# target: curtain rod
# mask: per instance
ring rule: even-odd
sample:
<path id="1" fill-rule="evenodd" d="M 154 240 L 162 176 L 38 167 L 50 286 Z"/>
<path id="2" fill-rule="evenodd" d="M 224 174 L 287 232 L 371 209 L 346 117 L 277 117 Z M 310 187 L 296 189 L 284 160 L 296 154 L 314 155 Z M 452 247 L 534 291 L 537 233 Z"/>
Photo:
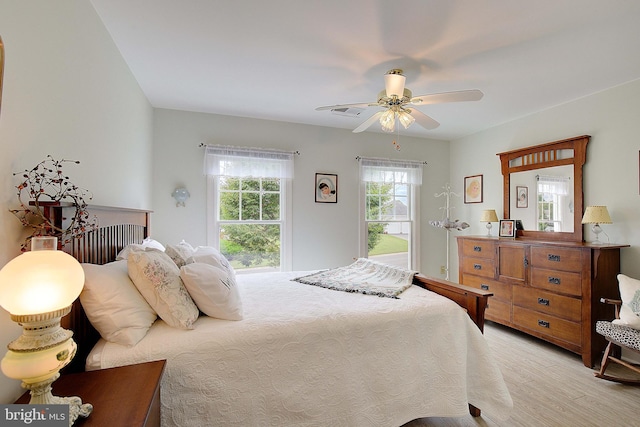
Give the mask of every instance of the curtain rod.
<path id="1" fill-rule="evenodd" d="M 272 149 L 268 149 L 256 147 L 245 147 L 241 146 L 223 145 L 212 145 L 203 143 L 199 143 L 199 147 L 210 147 L 223 149 L 244 150 L 258 150 L 266 152 L 279 153 L 284 153 L 296 155 L 300 155 L 301 154 L 299 150 L 292 151 Z"/>
<path id="2" fill-rule="evenodd" d="M 417 161 L 411 160 L 395 159 L 381 158 L 371 157 L 357 156 L 354 158 L 358 161 L 363 160 L 361 159 L 368 160 L 380 161 L 397 162 L 415 164 L 428 165 L 427 161 Z"/>

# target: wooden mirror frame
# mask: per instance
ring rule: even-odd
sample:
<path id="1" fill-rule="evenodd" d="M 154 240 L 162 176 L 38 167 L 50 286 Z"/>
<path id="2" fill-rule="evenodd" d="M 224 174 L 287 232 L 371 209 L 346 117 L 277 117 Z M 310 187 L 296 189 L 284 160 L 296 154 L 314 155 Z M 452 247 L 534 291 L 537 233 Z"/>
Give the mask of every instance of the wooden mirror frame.
<path id="1" fill-rule="evenodd" d="M 584 238 L 582 220 L 584 198 L 583 189 L 583 166 L 586 161 L 586 148 L 591 136 L 584 135 L 576 137 L 496 154 L 500 157 L 503 180 L 503 207 L 505 219 L 510 219 L 510 177 L 512 173 L 565 165 L 573 165 L 574 173 L 574 225 L 573 232 L 549 232 L 525 230 L 518 232 L 518 237 L 529 238 L 537 240 L 582 242 Z M 560 155 L 561 150 L 572 150 L 574 156 L 570 158 Z"/>
<path id="2" fill-rule="evenodd" d="M 1 111 L 2 97 L 3 82 L 4 60 L 4 47 L 1 35 L 0 38 L 0 109 Z"/>

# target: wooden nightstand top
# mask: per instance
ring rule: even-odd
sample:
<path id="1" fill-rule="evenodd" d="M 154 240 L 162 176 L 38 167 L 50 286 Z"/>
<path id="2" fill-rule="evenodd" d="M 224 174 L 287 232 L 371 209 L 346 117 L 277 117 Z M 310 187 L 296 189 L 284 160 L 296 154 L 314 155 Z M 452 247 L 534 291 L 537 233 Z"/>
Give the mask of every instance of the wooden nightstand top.
<path id="1" fill-rule="evenodd" d="M 157 361 L 93 371 L 64 375 L 53 383 L 53 394 L 57 396 L 79 396 L 84 403 L 91 403 L 95 409 L 87 419 L 79 418 L 73 426 L 160 426 L 160 382 L 163 374 L 166 360 Z M 28 391 L 14 403 L 28 403 L 30 399 Z"/>

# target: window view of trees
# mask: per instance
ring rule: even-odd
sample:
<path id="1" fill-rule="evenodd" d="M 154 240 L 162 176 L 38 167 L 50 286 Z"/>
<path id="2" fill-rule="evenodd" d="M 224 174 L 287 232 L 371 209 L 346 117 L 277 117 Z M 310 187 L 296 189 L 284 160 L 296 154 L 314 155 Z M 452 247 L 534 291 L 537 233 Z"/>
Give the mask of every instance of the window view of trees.
<path id="1" fill-rule="evenodd" d="M 365 218 L 368 230 L 367 248 L 369 257 L 384 257 L 384 262 L 408 268 L 409 261 L 407 256 L 408 250 L 408 237 L 410 233 L 409 210 L 409 186 L 400 179 L 399 182 L 365 182 L 366 197 L 365 202 L 366 207 Z"/>
<path id="2" fill-rule="evenodd" d="M 219 220 L 220 250 L 229 260 L 235 268 L 265 267 L 272 267 L 276 268 L 280 266 L 281 225 L 281 184 L 280 179 L 221 177 L 218 185 L 219 195 Z"/>

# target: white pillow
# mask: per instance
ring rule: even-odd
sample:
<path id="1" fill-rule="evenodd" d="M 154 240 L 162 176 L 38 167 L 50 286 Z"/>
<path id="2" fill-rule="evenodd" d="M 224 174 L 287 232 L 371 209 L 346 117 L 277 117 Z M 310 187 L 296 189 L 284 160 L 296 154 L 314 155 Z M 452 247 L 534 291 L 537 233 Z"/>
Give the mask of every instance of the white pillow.
<path id="1" fill-rule="evenodd" d="M 180 268 L 180 276 L 191 296 L 200 310 L 208 316 L 228 320 L 241 320 L 243 316 L 242 306 L 238 289 L 234 276 L 232 276 L 224 269 L 205 263 L 191 263 Z"/>
<path id="2" fill-rule="evenodd" d="M 189 295 L 180 278 L 178 268 L 168 255 L 161 251 L 153 249 L 148 249 L 144 251 L 133 251 L 128 258 L 128 272 L 131 279 L 144 298 L 165 322 L 171 326 L 184 329 L 192 329 L 199 315 L 198 309 Z"/>
<path id="3" fill-rule="evenodd" d="M 167 245 L 165 251 L 166 254 L 174 261 L 178 268 L 190 263 L 195 262 L 192 256 L 194 252 L 193 248 L 183 244 L 179 244 L 177 245 Z"/>
<path id="4" fill-rule="evenodd" d="M 640 280 L 634 279 L 622 274 L 618 275 L 619 288 L 622 301 L 622 305 L 620 311 L 620 319 L 613 320 L 613 323 L 626 325 L 640 330 Z"/>
<path id="5" fill-rule="evenodd" d="M 229 262 L 220 251 L 216 248 L 208 246 L 199 246 L 195 248 L 192 257 L 194 262 L 210 264 L 211 265 L 221 268 L 229 273 L 235 281 L 235 271 Z"/>
<path id="6" fill-rule="evenodd" d="M 130 244 L 124 247 L 116 256 L 116 260 L 126 260 L 131 252 L 144 250 L 148 248 L 157 249 L 161 251 L 165 251 L 165 247 L 159 242 L 149 237 L 146 237 L 141 244 Z"/>
<path id="7" fill-rule="evenodd" d="M 105 340 L 129 346 L 134 345 L 142 339 L 156 319 L 157 314 L 146 301 L 129 278 L 127 265 L 127 261 L 117 261 L 103 265 L 82 264 L 85 275 L 85 282 L 83 290 L 80 295 L 80 300 L 88 318 L 92 324 Z"/>

